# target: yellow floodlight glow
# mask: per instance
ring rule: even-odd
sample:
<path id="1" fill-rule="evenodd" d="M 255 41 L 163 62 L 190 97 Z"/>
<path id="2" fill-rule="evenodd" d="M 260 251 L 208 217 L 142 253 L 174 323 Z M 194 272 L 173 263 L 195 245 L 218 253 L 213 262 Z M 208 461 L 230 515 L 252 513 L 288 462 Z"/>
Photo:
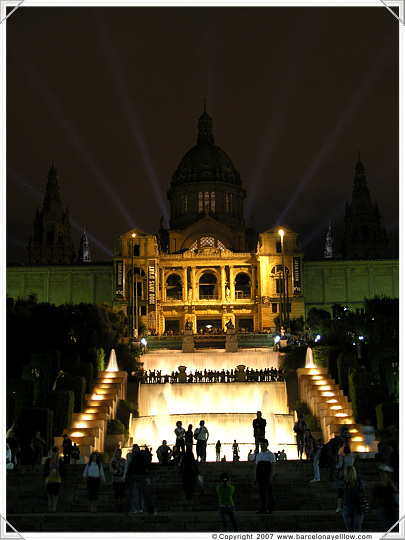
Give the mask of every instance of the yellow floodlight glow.
<path id="1" fill-rule="evenodd" d="M 87 423 L 81 422 L 77 424 L 73 427 L 78 428 L 87 428 L 89 427 Z"/>
<path id="2" fill-rule="evenodd" d="M 332 392 L 323 392 L 322 395 L 324 397 L 333 397 L 334 395 L 334 393 Z"/>
<path id="3" fill-rule="evenodd" d="M 339 402 L 335 399 L 331 399 L 326 401 L 328 402 L 326 403 L 335 403 Z"/>
<path id="4" fill-rule="evenodd" d="M 84 433 L 79 431 L 75 432 L 74 432 L 69 435 L 72 437 L 80 437 L 84 436 Z"/>
<path id="5" fill-rule="evenodd" d="M 355 437 L 350 440 L 353 442 L 362 442 L 363 440 L 363 438 L 361 437 Z"/>
<path id="6" fill-rule="evenodd" d="M 344 413 L 338 413 L 334 415 L 337 417 L 347 417 L 348 415 Z"/>
<path id="7" fill-rule="evenodd" d="M 329 408 L 332 410 L 341 410 L 342 408 L 342 406 L 340 405 L 336 405 Z"/>
<path id="8" fill-rule="evenodd" d="M 279 234 L 283 239 L 284 234 L 284 230 L 282 229 L 279 230 Z"/>

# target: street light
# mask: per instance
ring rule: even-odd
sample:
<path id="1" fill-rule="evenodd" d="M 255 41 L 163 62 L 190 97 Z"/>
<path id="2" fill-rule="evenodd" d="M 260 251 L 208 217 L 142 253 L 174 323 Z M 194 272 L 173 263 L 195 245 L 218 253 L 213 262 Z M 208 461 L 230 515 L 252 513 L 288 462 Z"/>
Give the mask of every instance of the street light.
<path id="1" fill-rule="evenodd" d="M 286 318 L 285 303 L 286 305 L 285 292 L 285 278 L 284 257 L 284 233 L 283 229 L 280 229 L 279 232 L 281 240 L 281 244 L 282 264 L 282 281 L 283 303 L 283 316 L 280 320 L 284 322 L 285 325 Z"/>
<path id="2" fill-rule="evenodd" d="M 134 334 L 134 239 L 137 235 L 134 233 L 132 233 L 131 238 L 131 258 L 132 262 L 131 267 L 132 285 L 131 294 L 131 323 L 130 334 L 133 338 Z"/>

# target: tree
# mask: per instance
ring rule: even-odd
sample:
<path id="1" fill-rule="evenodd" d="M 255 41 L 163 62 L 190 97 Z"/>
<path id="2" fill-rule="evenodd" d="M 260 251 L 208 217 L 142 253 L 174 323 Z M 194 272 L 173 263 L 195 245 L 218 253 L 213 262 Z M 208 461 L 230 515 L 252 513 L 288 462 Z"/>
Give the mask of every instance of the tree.
<path id="1" fill-rule="evenodd" d="M 307 324 L 312 332 L 326 333 L 330 329 L 331 325 L 331 314 L 327 311 L 323 309 L 316 308 L 312 308 L 308 311 L 307 320 Z"/>

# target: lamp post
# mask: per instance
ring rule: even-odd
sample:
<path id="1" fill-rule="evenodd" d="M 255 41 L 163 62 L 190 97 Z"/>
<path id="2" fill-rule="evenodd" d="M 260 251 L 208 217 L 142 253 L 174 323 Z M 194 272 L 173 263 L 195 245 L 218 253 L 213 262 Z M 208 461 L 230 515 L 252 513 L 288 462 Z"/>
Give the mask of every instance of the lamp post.
<path id="1" fill-rule="evenodd" d="M 285 269 L 286 279 L 286 313 L 287 329 L 290 328 L 290 319 L 289 300 L 289 272 L 288 268 Z"/>
<path id="2" fill-rule="evenodd" d="M 284 233 L 283 229 L 280 229 L 279 232 L 281 240 L 281 244 L 282 264 L 282 283 L 283 303 L 283 315 L 282 320 L 285 326 L 286 317 L 285 304 L 286 304 L 285 299 L 285 278 L 284 257 Z"/>
<path id="3" fill-rule="evenodd" d="M 131 267 L 132 267 L 131 275 L 132 279 L 131 300 L 131 323 L 130 334 L 132 338 L 134 334 L 134 239 L 136 235 L 135 233 L 132 233 L 131 238 L 131 257 L 132 263 Z"/>

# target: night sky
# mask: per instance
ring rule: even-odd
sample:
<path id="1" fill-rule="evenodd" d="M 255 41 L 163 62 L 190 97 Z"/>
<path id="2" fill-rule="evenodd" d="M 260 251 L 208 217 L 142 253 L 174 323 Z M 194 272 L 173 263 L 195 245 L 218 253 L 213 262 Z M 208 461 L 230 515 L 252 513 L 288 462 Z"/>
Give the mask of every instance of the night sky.
<path id="1" fill-rule="evenodd" d="M 251 214 L 258 232 L 282 225 L 298 232 L 307 258 L 322 258 L 329 220 L 337 252 L 342 238 L 345 203 L 350 202 L 358 150 L 365 167 L 372 201 L 376 200 L 390 241 L 390 256 L 398 256 L 399 217 L 399 21 L 382 4 L 375 7 L 134 7 L 32 7 L 24 3 L 7 20 L 7 263 L 28 262 L 27 247 L 37 206 L 41 211 L 48 171 L 54 158 L 59 177 L 63 207 L 68 207 L 76 253 L 82 231 L 86 226 L 93 261 L 111 260 L 118 236 L 134 228 L 157 235 L 161 215 L 168 228 L 169 208 L 166 196 L 171 177 L 185 153 L 196 144 L 198 119 L 205 99 L 212 120 L 215 143 L 227 153 L 238 170 L 247 193 L 245 204 L 246 227 L 251 224 Z"/>

